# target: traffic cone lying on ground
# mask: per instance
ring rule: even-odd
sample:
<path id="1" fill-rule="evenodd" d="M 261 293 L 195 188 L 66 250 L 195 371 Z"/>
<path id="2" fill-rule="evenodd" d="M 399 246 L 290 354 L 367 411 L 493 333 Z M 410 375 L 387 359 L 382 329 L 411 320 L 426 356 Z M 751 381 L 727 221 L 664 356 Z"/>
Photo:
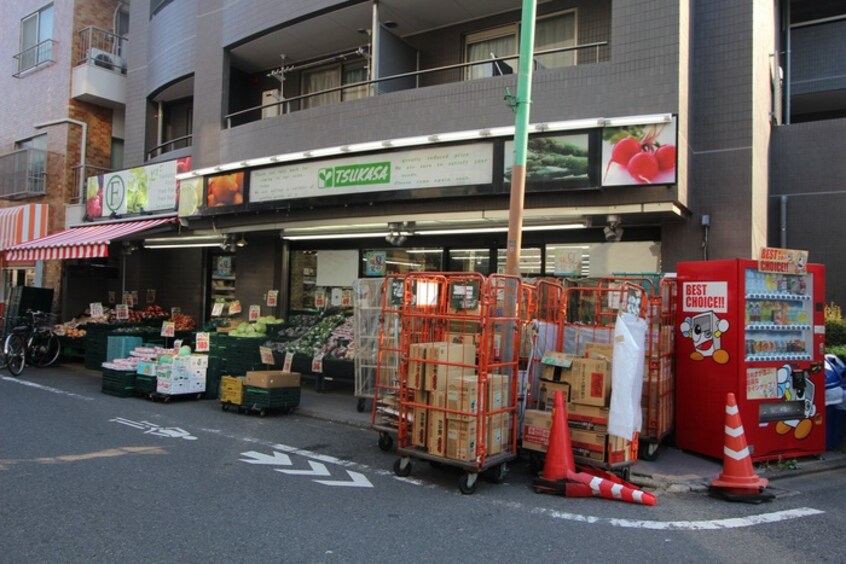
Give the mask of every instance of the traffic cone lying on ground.
<path id="1" fill-rule="evenodd" d="M 618 500 L 647 505 L 656 505 L 656 497 L 635 488 L 630 484 L 618 478 L 612 479 L 583 472 L 576 472 L 567 420 L 566 405 L 561 391 L 556 391 L 554 398 L 552 420 L 549 443 L 543 470 L 533 482 L 534 489 L 539 492 L 556 493 L 570 497 L 602 497 L 612 500 Z"/>
<path id="2" fill-rule="evenodd" d="M 751 458 L 734 393 L 728 393 L 726 403 L 724 457 L 724 464 L 723 471 L 718 478 L 712 481 L 710 488 L 711 493 L 730 501 L 742 501 L 756 503 L 773 499 L 774 495 L 764 491 L 768 484 L 768 480 L 757 476 L 753 469 Z"/>

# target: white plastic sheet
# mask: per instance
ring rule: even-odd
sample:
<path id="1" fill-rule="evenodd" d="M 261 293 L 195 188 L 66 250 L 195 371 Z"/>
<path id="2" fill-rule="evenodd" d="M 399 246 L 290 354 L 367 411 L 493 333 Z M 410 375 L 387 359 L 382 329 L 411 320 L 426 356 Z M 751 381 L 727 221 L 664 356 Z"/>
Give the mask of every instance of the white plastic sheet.
<path id="1" fill-rule="evenodd" d="M 647 324 L 645 320 L 629 313 L 620 313 L 616 322 L 614 336 L 614 347 L 612 369 L 612 388 L 608 428 L 609 434 L 629 440 L 633 439 L 635 433 L 640 431 L 642 424 L 641 401 L 645 356 L 645 341 L 647 330 Z"/>

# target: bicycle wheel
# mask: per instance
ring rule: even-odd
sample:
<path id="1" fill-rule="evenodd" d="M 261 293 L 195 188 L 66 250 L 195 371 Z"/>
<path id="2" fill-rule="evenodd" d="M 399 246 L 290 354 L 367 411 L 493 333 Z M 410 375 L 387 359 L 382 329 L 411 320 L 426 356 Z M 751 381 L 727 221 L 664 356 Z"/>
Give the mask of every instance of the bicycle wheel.
<path id="1" fill-rule="evenodd" d="M 54 333 L 51 332 L 47 333 L 34 335 L 30 340 L 27 348 L 33 364 L 38 367 L 47 367 L 55 363 L 58 358 L 61 351 L 59 339 Z"/>
<path id="2" fill-rule="evenodd" d="M 14 334 L 10 334 L 6 339 L 4 345 L 4 355 L 6 359 L 7 366 L 11 374 L 18 377 L 24 370 L 26 363 L 26 346 L 22 338 L 18 335 Z"/>

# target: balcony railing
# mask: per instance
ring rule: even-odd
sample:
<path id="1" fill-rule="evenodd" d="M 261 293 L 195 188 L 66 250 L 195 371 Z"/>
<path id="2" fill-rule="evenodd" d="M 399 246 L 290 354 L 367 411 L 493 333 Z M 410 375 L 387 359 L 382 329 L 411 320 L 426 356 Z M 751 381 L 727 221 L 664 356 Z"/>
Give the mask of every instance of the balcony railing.
<path id="1" fill-rule="evenodd" d="M 46 192 L 47 150 L 25 148 L 0 156 L 0 199 L 18 200 L 30 197 L 43 196 Z"/>
<path id="2" fill-rule="evenodd" d="M 53 55 L 55 42 L 52 39 L 48 39 L 24 50 L 14 56 L 17 62 L 17 69 L 12 77 L 18 78 L 27 71 L 54 62 Z"/>
<path id="3" fill-rule="evenodd" d="M 87 178 L 111 172 L 112 169 L 89 164 L 84 166 L 80 165 L 73 167 L 73 185 L 71 191 L 70 204 L 84 203 L 85 199 L 85 184 L 81 184 L 80 178 L 89 179 Z"/>
<path id="4" fill-rule="evenodd" d="M 106 69 L 125 74 L 127 66 L 126 59 L 128 39 L 96 27 L 91 26 L 78 31 L 79 38 L 75 60 L 77 65 L 88 64 L 95 65 Z"/>
<path id="5" fill-rule="evenodd" d="M 459 82 L 466 79 L 467 69 L 483 66 L 490 66 L 493 70 L 492 75 L 507 74 L 503 69 L 510 69 L 508 63 L 515 63 L 517 54 L 503 57 L 493 57 L 480 61 L 453 64 L 415 71 L 397 74 L 376 79 L 351 83 L 305 94 L 282 99 L 277 102 L 256 106 L 230 113 L 225 116 L 227 129 L 261 119 L 263 115 L 271 115 L 286 114 L 300 109 L 307 100 L 337 93 L 338 103 L 346 91 L 355 91 L 363 88 L 372 94 L 378 94 L 378 85 L 398 81 L 407 81 L 418 85 L 420 78 L 434 76 L 452 75 L 444 82 Z M 585 64 L 596 63 L 607 57 L 604 49 L 609 45 L 606 41 L 553 49 L 535 51 L 535 56 L 572 52 L 574 56 L 574 64 Z M 576 63 L 575 54 L 579 55 Z M 518 72 L 514 67 L 513 72 Z"/>
<path id="6" fill-rule="evenodd" d="M 192 142 L 193 134 L 188 134 L 164 142 L 152 148 L 147 154 L 147 160 L 157 157 L 165 153 L 170 152 L 175 150 L 192 146 Z"/>

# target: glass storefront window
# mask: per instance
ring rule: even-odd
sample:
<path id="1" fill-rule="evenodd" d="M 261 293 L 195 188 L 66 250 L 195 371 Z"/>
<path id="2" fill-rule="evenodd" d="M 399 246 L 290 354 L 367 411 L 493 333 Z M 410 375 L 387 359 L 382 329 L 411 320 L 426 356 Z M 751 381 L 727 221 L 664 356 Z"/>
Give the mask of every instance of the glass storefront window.
<path id="1" fill-rule="evenodd" d="M 521 249 L 519 264 L 519 272 L 521 276 L 534 275 L 538 275 L 542 274 L 542 249 L 530 247 Z M 500 248 L 497 252 L 497 273 L 505 273 L 507 254 L 506 249 Z"/>
<path id="2" fill-rule="evenodd" d="M 441 270 L 443 250 L 436 248 L 384 248 L 380 249 L 365 249 L 362 253 L 362 271 L 365 277 L 381 277 L 391 274 L 405 274 L 415 272 L 431 271 L 436 272 Z"/>
<path id="3" fill-rule="evenodd" d="M 317 267 L 317 256 L 316 251 L 292 251 L 291 255 L 290 296 L 290 308 L 295 310 L 304 309 L 315 309 L 315 303 L 316 277 Z"/>
<path id="4" fill-rule="evenodd" d="M 590 249 L 589 245 L 574 245 L 552 244 L 546 246 L 545 271 L 546 275 L 563 276 L 589 276 L 589 263 Z"/>
<path id="5" fill-rule="evenodd" d="M 478 248 L 476 249 L 451 249 L 449 256 L 449 260 L 448 271 L 455 272 L 477 272 L 486 275 L 490 274 L 490 249 L 486 248 Z"/>

